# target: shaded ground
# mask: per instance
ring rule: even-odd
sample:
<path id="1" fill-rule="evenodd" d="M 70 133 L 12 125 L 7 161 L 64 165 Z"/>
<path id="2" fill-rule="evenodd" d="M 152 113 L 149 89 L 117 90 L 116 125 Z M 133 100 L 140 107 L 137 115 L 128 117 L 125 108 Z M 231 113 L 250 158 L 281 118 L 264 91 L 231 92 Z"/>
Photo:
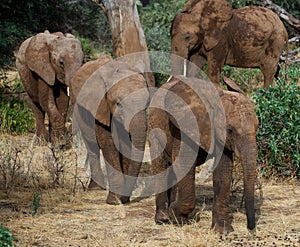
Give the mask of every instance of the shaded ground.
<path id="1" fill-rule="evenodd" d="M 213 194 L 211 181 L 201 182 L 198 178 L 197 185 L 197 207 L 201 221 L 180 227 L 172 225 L 155 225 L 154 220 L 154 197 L 146 198 L 140 200 L 136 199 L 128 205 L 112 206 L 105 203 L 107 191 L 84 191 L 88 179 L 80 165 L 75 162 L 76 156 L 70 150 L 61 157 L 57 153 L 56 158 L 63 167 L 58 182 L 55 178 L 55 169 L 58 163 L 53 162 L 52 152 L 47 147 L 39 148 L 32 145 L 31 137 L 19 137 L 11 143 L 9 137 L 3 137 L 0 143 L 1 173 L 0 182 L 1 186 L 0 195 L 0 222 L 12 232 L 17 246 L 300 246 L 300 191 L 299 182 L 292 181 L 288 182 L 262 181 L 262 190 L 256 190 L 257 226 L 255 233 L 249 233 L 246 227 L 246 216 L 240 206 L 242 196 L 240 182 L 233 187 L 231 208 L 233 213 L 233 226 L 236 231 L 227 236 L 221 236 L 210 229 L 211 219 L 211 210 Z M 13 179 L 9 172 L 6 177 L 6 184 L 4 177 L 4 166 L 7 156 L 11 157 L 12 163 L 17 168 Z M 14 150 L 19 151 L 15 159 Z"/>

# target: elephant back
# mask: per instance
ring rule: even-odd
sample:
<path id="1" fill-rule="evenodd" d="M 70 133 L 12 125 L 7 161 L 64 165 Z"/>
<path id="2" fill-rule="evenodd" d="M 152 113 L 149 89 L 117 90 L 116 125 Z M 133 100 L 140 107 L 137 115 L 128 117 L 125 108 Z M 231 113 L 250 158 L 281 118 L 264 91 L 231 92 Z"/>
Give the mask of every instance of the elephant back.
<path id="1" fill-rule="evenodd" d="M 165 108 L 168 109 L 169 107 L 171 112 L 176 112 L 176 116 L 170 115 L 170 121 L 186 135 L 195 142 L 208 153 L 212 153 L 216 142 L 224 144 L 226 136 L 226 122 L 225 115 L 219 95 L 221 91 L 217 90 L 212 84 L 207 81 L 194 78 L 179 77 L 176 82 L 172 81 L 172 85 L 169 89 L 170 93 L 165 97 Z M 184 106 L 173 100 L 175 95 L 179 96 L 187 104 Z M 178 122 L 185 122 L 184 127 L 179 126 Z M 196 126 L 189 124 L 195 122 L 196 119 Z M 195 131 L 198 127 L 199 132 Z"/>

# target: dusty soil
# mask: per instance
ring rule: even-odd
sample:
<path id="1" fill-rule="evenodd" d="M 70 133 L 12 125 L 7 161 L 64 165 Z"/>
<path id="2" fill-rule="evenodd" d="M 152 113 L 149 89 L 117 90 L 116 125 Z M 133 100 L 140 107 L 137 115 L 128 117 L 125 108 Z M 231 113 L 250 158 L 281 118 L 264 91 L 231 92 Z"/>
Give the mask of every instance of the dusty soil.
<path id="1" fill-rule="evenodd" d="M 233 226 L 235 231 L 227 236 L 223 236 L 215 233 L 210 229 L 212 200 L 213 196 L 211 180 L 197 179 L 197 207 L 200 218 L 198 222 L 194 221 L 189 225 L 180 226 L 168 225 L 155 225 L 154 220 L 155 207 L 154 202 L 154 196 L 147 198 L 134 198 L 130 204 L 126 205 L 112 206 L 105 203 L 107 191 L 89 191 L 85 190 L 88 178 L 80 162 L 80 155 L 74 153 L 72 149 L 66 151 L 56 150 L 46 147 L 37 147 L 32 136 L 18 137 L 2 136 L 0 142 L 0 223 L 11 230 L 16 246 L 300 246 L 300 183 L 296 181 L 265 181 L 261 179 L 262 189 L 256 189 L 256 207 L 257 227 L 255 232 L 249 232 L 246 228 L 246 220 L 244 209 L 240 207 L 242 196 L 242 186 L 238 178 L 240 173 L 236 173 L 231 199 L 231 208 L 233 215 Z M 142 169 L 147 172 L 147 162 Z"/>

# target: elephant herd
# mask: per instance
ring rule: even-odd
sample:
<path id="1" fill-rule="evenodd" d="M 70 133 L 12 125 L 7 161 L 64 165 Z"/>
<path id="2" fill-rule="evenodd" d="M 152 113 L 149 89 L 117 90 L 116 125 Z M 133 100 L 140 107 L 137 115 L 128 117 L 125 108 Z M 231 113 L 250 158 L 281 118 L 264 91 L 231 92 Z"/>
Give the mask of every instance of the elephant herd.
<path id="1" fill-rule="evenodd" d="M 240 159 L 243 167 L 244 194 L 248 229 L 253 230 L 255 225 L 254 186 L 256 178 L 256 159 L 257 155 L 256 136 L 258 121 L 251 102 L 234 82 L 224 76 L 223 81 L 227 89 L 220 86 L 220 71 L 225 64 L 241 67 L 259 67 L 264 75 L 264 86 L 268 87 L 272 83 L 277 70 L 280 55 L 287 38 L 287 33 L 280 19 L 271 11 L 265 8 L 250 6 L 239 9 L 233 9 L 230 3 L 224 0 L 211 1 L 201 0 L 190 0 L 174 18 L 171 29 L 171 53 L 176 55 L 171 58 L 172 78 L 157 89 L 147 84 L 143 70 L 128 64 L 124 59 L 113 59 L 106 55 L 102 55 L 97 59 L 83 64 L 84 55 L 79 40 L 70 34 L 44 32 L 27 39 L 20 46 L 16 61 L 16 66 L 28 94 L 36 119 L 36 127 L 37 135 L 42 142 L 49 141 L 65 146 L 66 118 L 70 98 L 73 114 L 72 126 L 74 134 L 81 134 L 87 153 L 86 161 L 91 173 L 89 189 L 108 187 L 107 203 L 113 205 L 129 202 L 137 180 L 143 160 L 146 142 L 149 141 L 151 160 L 151 169 L 153 176 L 156 207 L 155 222 L 159 224 L 166 223 L 187 223 L 196 203 L 195 192 L 195 168 L 214 156 L 213 175 L 214 201 L 212 211 L 212 228 L 221 234 L 233 231 L 230 218 L 229 201 L 234 155 Z M 207 60 L 208 66 L 207 71 L 210 81 L 196 78 L 197 72 Z M 100 165 L 100 148 L 105 161 L 106 175 L 105 177 Z M 46 113 L 49 119 L 49 138 L 46 131 L 45 119 Z M 186 66 L 185 60 L 191 61 L 195 66 Z"/>

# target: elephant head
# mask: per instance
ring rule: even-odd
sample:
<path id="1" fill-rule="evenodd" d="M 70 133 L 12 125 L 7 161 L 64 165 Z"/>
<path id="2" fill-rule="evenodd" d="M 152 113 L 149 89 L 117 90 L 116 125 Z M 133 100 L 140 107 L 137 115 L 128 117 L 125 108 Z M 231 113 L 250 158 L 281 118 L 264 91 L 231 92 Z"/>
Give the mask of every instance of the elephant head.
<path id="1" fill-rule="evenodd" d="M 257 156 L 256 133 L 258 126 L 258 119 L 255 113 L 253 105 L 249 99 L 243 94 L 238 92 L 226 91 L 224 89 L 224 94 L 220 97 L 226 114 L 226 119 L 227 131 L 225 147 L 226 148 L 233 151 L 236 156 L 240 159 L 243 167 L 245 207 L 246 207 L 247 223 L 248 228 L 252 230 L 255 226 L 254 197 L 254 187 L 256 179 L 256 164 Z M 224 77 L 223 79 L 224 83 L 228 82 L 232 83 L 229 78 Z"/>
<path id="2" fill-rule="evenodd" d="M 181 63 L 182 59 L 189 59 L 198 48 L 202 46 L 206 51 L 210 50 L 218 44 L 222 39 L 222 31 L 228 24 L 232 16 L 232 7 L 230 3 L 225 0 L 208 1 L 206 0 L 189 0 L 180 13 L 176 15 L 172 23 L 171 32 L 171 53 L 177 55 L 171 59 L 172 63 L 172 71 L 173 75 L 181 74 Z M 177 58 L 178 55 L 181 58 Z"/>
<path id="3" fill-rule="evenodd" d="M 71 79 L 82 64 L 84 56 L 81 46 L 80 41 L 70 34 L 63 35 L 62 33 L 58 32 L 54 34 L 50 34 L 47 30 L 43 33 L 40 33 L 31 38 L 24 54 L 25 59 L 26 63 L 30 70 L 34 72 L 44 80 L 48 85 L 52 86 L 55 84 L 55 80 L 57 79 L 68 86 L 70 83 Z"/>

